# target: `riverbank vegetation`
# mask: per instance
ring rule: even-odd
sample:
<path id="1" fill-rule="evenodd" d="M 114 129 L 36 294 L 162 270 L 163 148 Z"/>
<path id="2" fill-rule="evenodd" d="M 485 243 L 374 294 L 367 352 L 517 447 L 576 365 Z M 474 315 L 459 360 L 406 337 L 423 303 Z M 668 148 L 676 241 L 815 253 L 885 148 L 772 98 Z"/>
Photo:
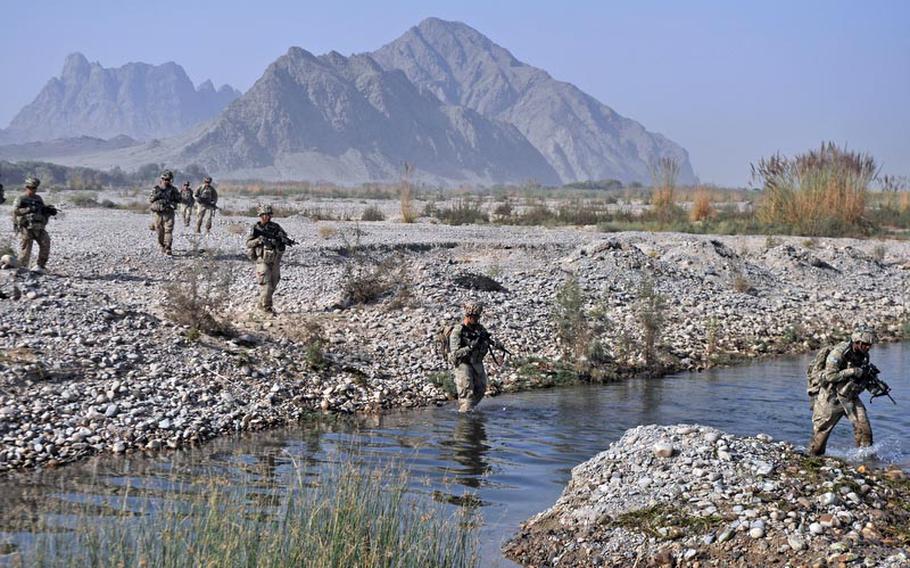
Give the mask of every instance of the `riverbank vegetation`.
<path id="1" fill-rule="evenodd" d="M 567 184 L 561 187 L 543 187 L 531 181 L 524 184 L 483 187 L 440 188 L 414 182 L 415 168 L 408 164 L 398 184 L 366 183 L 352 188 L 317 182 L 255 182 L 227 181 L 218 186 L 222 194 L 253 199 L 285 200 L 285 213 L 304 216 L 315 220 L 416 222 L 420 216 L 451 225 L 488 224 L 539 226 L 597 226 L 600 231 L 669 231 L 699 234 L 778 234 L 837 237 L 910 236 L 910 180 L 880 174 L 874 157 L 825 142 L 819 148 L 791 156 L 776 154 L 752 163 L 752 188 L 721 188 L 703 185 L 687 187 L 677 186 L 679 164 L 671 158 L 658 159 L 651 168 L 651 187 L 609 179 Z M 14 187 L 25 176 L 37 173 L 49 191 L 80 190 L 68 198 L 75 206 L 114 208 L 146 212 L 144 187 L 151 185 L 165 164 L 148 164 L 135 172 L 102 172 L 85 168 L 71 168 L 40 162 L 1 163 L 9 187 Z M 367 207 L 337 208 L 295 202 L 327 199 L 358 200 Z M 85 190 L 123 189 L 133 201 L 114 201 Z M 204 176 L 204 168 L 193 165 L 175 173 L 177 178 L 195 180 Z M 254 208 L 235 210 L 225 208 L 221 214 L 255 216 Z M 383 212 L 378 202 L 397 200 L 398 206 Z"/>
<path id="2" fill-rule="evenodd" d="M 36 535 L 12 556 L 11 566 L 142 566 L 167 567 L 212 566 L 303 567 L 476 567 L 476 522 L 464 508 L 450 514 L 444 506 L 407 493 L 408 478 L 390 469 L 365 471 L 350 462 L 311 478 L 296 468 L 288 473 L 289 479 L 276 480 L 274 469 L 241 481 L 217 474 L 201 482 L 171 484 L 168 491 L 148 486 L 139 488 L 106 486 L 97 488 L 94 499 L 74 501 L 60 494 L 57 509 L 23 522 L 22 530 Z"/>

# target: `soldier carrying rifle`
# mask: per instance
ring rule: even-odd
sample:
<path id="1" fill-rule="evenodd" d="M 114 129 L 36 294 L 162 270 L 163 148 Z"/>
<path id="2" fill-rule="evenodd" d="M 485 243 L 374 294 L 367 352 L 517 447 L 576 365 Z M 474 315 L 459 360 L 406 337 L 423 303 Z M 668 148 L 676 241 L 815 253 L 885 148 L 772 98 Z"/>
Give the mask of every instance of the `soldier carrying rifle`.
<path id="1" fill-rule="evenodd" d="M 280 261 L 287 247 L 296 244 L 277 223 L 271 222 L 273 211 L 271 205 L 259 205 L 258 210 L 259 220 L 252 228 L 246 243 L 249 257 L 256 263 L 256 273 L 260 291 L 259 309 L 269 314 L 274 313 L 272 298 L 280 278 Z"/>
<path id="2" fill-rule="evenodd" d="M 869 362 L 869 351 L 874 341 L 873 331 L 868 328 L 858 328 L 853 333 L 850 340 L 822 350 L 816 356 L 815 362 L 809 368 L 809 393 L 812 409 L 813 434 L 808 450 L 809 455 L 823 455 L 831 432 L 842 417 L 847 416 L 853 426 L 855 439 L 857 447 L 867 447 L 873 444 L 872 430 L 865 406 L 858 396 L 867 389 L 873 397 L 888 396 L 894 402 L 890 395 L 890 387 L 878 378 L 879 370 Z"/>
<path id="3" fill-rule="evenodd" d="M 54 206 L 46 206 L 37 191 L 41 181 L 33 176 L 25 179 L 25 193 L 17 198 L 13 207 L 13 226 L 20 239 L 18 264 L 22 267 L 28 269 L 33 242 L 37 242 L 39 249 L 35 272 L 43 272 L 46 268 L 46 264 L 49 258 L 51 241 L 45 228 L 51 216 L 55 216 L 58 211 Z"/>

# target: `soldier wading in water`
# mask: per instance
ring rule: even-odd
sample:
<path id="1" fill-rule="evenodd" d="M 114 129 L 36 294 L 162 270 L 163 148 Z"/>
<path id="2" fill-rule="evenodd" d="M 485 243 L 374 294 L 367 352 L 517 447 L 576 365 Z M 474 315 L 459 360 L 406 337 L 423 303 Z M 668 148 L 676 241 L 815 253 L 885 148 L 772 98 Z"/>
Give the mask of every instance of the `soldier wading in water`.
<path id="1" fill-rule="evenodd" d="M 488 380 L 483 360 L 493 347 L 507 352 L 504 346 L 497 340 L 491 337 L 489 333 L 479 322 L 484 306 L 478 302 L 469 302 L 464 305 L 464 317 L 461 323 L 455 325 L 450 331 L 448 349 L 450 361 L 454 366 L 454 380 L 457 392 L 459 412 L 469 412 L 481 401 L 485 394 Z"/>
<path id="2" fill-rule="evenodd" d="M 13 227 L 19 238 L 19 253 L 18 262 L 20 266 L 28 269 L 33 243 L 37 242 L 39 248 L 37 262 L 36 272 L 43 272 L 49 259 L 51 240 L 45 228 L 50 217 L 57 214 L 57 208 L 45 205 L 41 197 L 36 193 L 40 184 L 40 179 L 29 177 L 25 181 L 25 193 L 17 198 L 13 206 Z"/>
<path id="3" fill-rule="evenodd" d="M 259 220 L 252 228 L 246 243 L 249 257 L 256 263 L 256 274 L 260 290 L 259 309 L 267 313 L 274 313 L 272 298 L 280 279 L 280 264 L 281 258 L 287 247 L 296 244 L 277 223 L 271 221 L 273 211 L 271 205 L 260 205 L 258 208 Z"/>
<path id="4" fill-rule="evenodd" d="M 858 396 L 862 391 L 870 388 L 870 381 L 875 382 L 877 371 L 869 362 L 869 351 L 874 341 L 874 334 L 870 329 L 862 328 L 854 331 L 849 341 L 838 344 L 831 348 L 824 360 L 824 367 L 814 377 L 810 366 L 809 396 L 812 403 L 813 434 L 808 450 L 809 455 L 823 455 L 831 432 L 842 417 L 847 416 L 853 426 L 855 440 L 858 447 L 867 447 L 873 444 L 873 434 L 865 406 Z M 872 396 L 887 396 L 889 388 L 881 383 L 883 387 L 876 386 L 877 390 Z M 819 359 L 825 352 L 821 352 L 817 357 L 819 368 L 821 364 Z"/>

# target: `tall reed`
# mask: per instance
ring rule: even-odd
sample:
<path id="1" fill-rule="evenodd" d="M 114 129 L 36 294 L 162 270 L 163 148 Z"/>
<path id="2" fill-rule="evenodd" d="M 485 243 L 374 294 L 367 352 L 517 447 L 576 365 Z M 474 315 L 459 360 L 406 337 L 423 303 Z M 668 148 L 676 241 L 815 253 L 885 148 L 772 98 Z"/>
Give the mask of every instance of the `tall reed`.
<path id="1" fill-rule="evenodd" d="M 777 154 L 751 165 L 753 178 L 760 181 L 763 194 L 757 213 L 759 221 L 771 225 L 786 225 L 799 234 L 812 235 L 834 234 L 854 231 L 869 223 L 864 218 L 869 185 L 876 177 L 878 170 L 871 155 L 849 151 L 829 142 L 821 144 L 821 148 L 790 158 Z"/>
<path id="2" fill-rule="evenodd" d="M 72 513 L 72 501 L 61 507 L 67 515 L 48 515 L 42 523 L 63 522 L 70 532 L 41 533 L 21 554 L 22 566 L 143 566 L 159 568 L 218 566 L 270 568 L 285 567 L 343 568 L 428 567 L 468 567 L 477 565 L 475 524 L 469 512 L 447 513 L 444 506 L 407 492 L 407 478 L 390 470 L 363 471 L 355 465 L 342 465 L 336 472 L 313 479 L 298 473 L 285 484 L 271 478 L 244 480 L 238 485 L 237 480 L 214 476 L 200 486 L 183 486 L 164 497 L 152 490 L 123 490 L 119 496 L 104 498 L 108 516 L 99 516 L 99 503 L 82 503 L 83 510 Z"/>

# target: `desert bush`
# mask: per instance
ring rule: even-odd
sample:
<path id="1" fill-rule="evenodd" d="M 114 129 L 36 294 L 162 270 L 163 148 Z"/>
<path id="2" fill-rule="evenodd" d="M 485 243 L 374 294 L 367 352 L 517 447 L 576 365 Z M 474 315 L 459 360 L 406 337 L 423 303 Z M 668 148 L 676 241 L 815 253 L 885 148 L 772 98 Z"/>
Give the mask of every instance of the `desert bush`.
<path id="1" fill-rule="evenodd" d="M 566 281 L 557 293 L 551 315 L 563 353 L 564 358 L 568 359 L 578 375 L 587 378 L 599 378 L 601 367 L 610 360 L 607 349 L 600 339 L 609 327 L 609 321 L 604 310 L 595 310 L 589 311 L 585 309 L 586 300 L 577 278 L 573 276 Z"/>
<path id="2" fill-rule="evenodd" d="M 732 287 L 737 293 L 752 294 L 755 292 L 755 288 L 747 277 L 741 272 L 737 270 L 733 276 L 732 283 Z"/>
<path id="3" fill-rule="evenodd" d="M 646 367 L 650 370 L 655 370 L 658 364 L 658 348 L 666 317 L 666 300 L 656 289 L 654 283 L 649 279 L 644 279 L 641 284 L 638 293 L 638 299 L 635 310 L 637 320 L 640 327 L 642 339 L 642 354 Z"/>
<path id="4" fill-rule="evenodd" d="M 238 235 L 242 235 L 246 234 L 249 230 L 245 224 L 239 223 L 231 223 L 226 226 L 226 230 L 229 234 Z"/>
<path id="5" fill-rule="evenodd" d="M 451 207 L 438 209 L 435 216 L 445 223 L 452 225 L 487 223 L 489 219 L 487 215 L 483 210 L 481 200 L 468 197 L 459 197 Z"/>
<path id="6" fill-rule="evenodd" d="M 340 285 L 342 296 L 341 304 L 345 307 L 374 303 L 395 293 L 393 301 L 403 304 L 410 300 L 410 282 L 409 266 L 401 257 L 390 257 L 378 263 L 358 252 L 350 256 L 343 269 Z"/>
<path id="7" fill-rule="evenodd" d="M 798 234 L 825 236 L 833 236 L 869 231 L 868 221 L 864 219 L 869 184 L 875 179 L 877 172 L 875 161 L 870 155 L 848 151 L 832 143 L 823 143 L 820 148 L 791 158 L 776 154 L 751 166 L 753 179 L 759 181 L 763 193 L 757 214 L 759 221 L 769 225 L 785 225 Z"/>
<path id="8" fill-rule="evenodd" d="M 887 249 L 884 244 L 880 244 L 875 246 L 872 250 L 872 258 L 878 262 L 883 262 L 887 253 Z"/>
<path id="9" fill-rule="evenodd" d="M 375 205 L 372 205 L 364 209 L 361 216 L 361 221 L 370 222 L 385 221 L 385 216 L 381 210 Z"/>
<path id="10" fill-rule="evenodd" d="M 189 326 L 189 337 L 197 337 L 201 333 L 216 335 L 230 334 L 231 330 L 225 312 L 233 279 L 231 272 L 216 261 L 217 253 L 200 252 L 197 240 L 193 245 L 192 260 L 177 271 L 175 280 L 164 287 L 165 295 L 162 304 L 166 317 L 177 324 Z"/>
<path id="11" fill-rule="evenodd" d="M 493 211 L 494 215 L 501 217 L 510 217 L 513 213 L 514 209 L 510 201 L 507 200 L 503 202 L 498 204 Z"/>
<path id="12" fill-rule="evenodd" d="M 716 213 L 713 206 L 710 193 L 705 188 L 699 188 L 694 194 L 692 207 L 689 213 L 689 219 L 693 222 L 700 222 L 712 218 Z"/>
<path id="13" fill-rule="evenodd" d="M 317 230 L 319 236 L 324 239 L 329 239 L 335 236 L 338 232 L 335 226 L 330 225 L 326 225 L 320 224 Z"/>

